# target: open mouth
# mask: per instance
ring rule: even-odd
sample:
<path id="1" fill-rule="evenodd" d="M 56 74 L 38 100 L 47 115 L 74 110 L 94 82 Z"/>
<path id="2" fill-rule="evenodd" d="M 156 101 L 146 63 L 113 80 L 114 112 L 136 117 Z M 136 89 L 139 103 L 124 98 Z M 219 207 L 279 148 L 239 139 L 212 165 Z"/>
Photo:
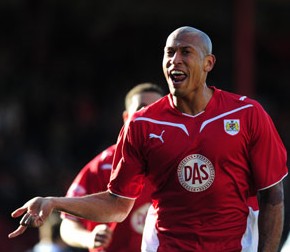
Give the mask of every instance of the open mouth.
<path id="1" fill-rule="evenodd" d="M 170 72 L 170 76 L 171 80 L 175 83 L 178 83 L 183 81 L 185 80 L 187 76 L 183 71 L 177 70 L 173 70 Z"/>

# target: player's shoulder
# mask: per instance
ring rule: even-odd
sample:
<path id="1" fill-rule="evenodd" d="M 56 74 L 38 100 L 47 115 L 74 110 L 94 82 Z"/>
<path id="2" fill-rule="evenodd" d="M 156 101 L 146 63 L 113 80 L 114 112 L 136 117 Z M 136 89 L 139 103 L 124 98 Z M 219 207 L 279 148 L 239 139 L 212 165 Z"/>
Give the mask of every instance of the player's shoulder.
<path id="1" fill-rule="evenodd" d="M 101 154 L 105 159 L 105 157 L 114 155 L 114 153 L 116 149 L 116 144 L 114 144 L 108 147 L 104 150 L 101 152 Z"/>
<path id="2" fill-rule="evenodd" d="M 97 158 L 100 162 L 108 162 L 109 160 L 111 161 L 113 159 L 114 153 L 116 149 L 116 144 L 114 144 L 110 146 L 97 155 L 96 159 Z"/>
<path id="3" fill-rule="evenodd" d="M 263 108 L 260 102 L 257 100 L 253 98 L 233 92 L 219 89 L 215 89 L 216 92 L 218 92 L 222 100 L 224 100 L 237 106 L 250 106 L 254 108 L 260 109 L 264 109 Z"/>
<path id="4" fill-rule="evenodd" d="M 164 96 L 153 103 L 139 110 L 134 114 L 134 118 L 139 117 L 150 117 L 153 115 L 159 115 L 161 111 L 164 111 L 168 105 L 169 101 L 168 100 L 168 95 L 166 95 Z"/>
<path id="5" fill-rule="evenodd" d="M 114 153 L 116 148 L 116 144 L 110 146 L 109 147 L 102 151 L 89 161 L 83 169 L 89 170 L 87 171 L 91 173 L 96 173 L 100 171 L 101 170 L 110 170 L 113 161 Z"/>

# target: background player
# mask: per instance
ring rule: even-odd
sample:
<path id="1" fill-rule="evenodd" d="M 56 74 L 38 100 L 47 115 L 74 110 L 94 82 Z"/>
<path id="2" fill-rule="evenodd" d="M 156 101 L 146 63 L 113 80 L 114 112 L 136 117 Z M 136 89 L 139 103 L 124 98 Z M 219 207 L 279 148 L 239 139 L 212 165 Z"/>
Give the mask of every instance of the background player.
<path id="1" fill-rule="evenodd" d="M 135 252 L 140 250 L 141 245 L 141 241 L 144 223 L 148 208 L 151 202 L 151 198 L 150 183 L 145 187 L 141 197 L 136 201 L 131 212 L 125 221 L 117 225 L 116 229 L 113 231 L 116 223 L 104 224 L 97 223 L 89 220 L 77 218 L 71 215 L 65 214 L 62 215 L 63 219 L 61 226 L 61 235 L 64 241 L 71 246 L 82 248 L 87 248 L 91 251 L 122 252 Z M 87 164 L 84 167 L 75 178 L 67 193 L 68 197 L 82 196 L 106 190 L 110 177 L 112 163 L 116 145 L 112 145 L 98 155 Z M 151 83 L 142 83 L 132 88 L 127 94 L 125 98 L 125 109 L 123 113 L 123 118 L 124 124 L 129 117 L 138 110 L 154 102 L 163 96 L 164 92 L 158 85 Z"/>

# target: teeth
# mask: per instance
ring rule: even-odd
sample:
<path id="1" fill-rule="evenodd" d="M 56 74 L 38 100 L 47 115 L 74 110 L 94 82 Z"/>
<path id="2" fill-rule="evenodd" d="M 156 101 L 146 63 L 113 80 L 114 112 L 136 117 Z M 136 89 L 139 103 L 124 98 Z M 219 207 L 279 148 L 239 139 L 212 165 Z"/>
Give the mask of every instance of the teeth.
<path id="1" fill-rule="evenodd" d="M 184 71 L 174 70 L 170 73 L 173 75 L 181 75 L 185 73 L 183 72 Z"/>

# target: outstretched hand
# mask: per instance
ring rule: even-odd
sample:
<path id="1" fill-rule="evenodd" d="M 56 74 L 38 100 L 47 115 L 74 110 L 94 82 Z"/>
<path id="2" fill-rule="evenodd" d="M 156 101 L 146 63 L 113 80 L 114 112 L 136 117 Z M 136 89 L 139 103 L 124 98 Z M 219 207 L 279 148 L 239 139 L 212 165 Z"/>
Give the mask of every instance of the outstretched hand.
<path id="1" fill-rule="evenodd" d="M 48 198 L 35 197 L 27 202 L 21 207 L 12 212 L 11 217 L 15 218 L 19 217 L 24 214 L 24 215 L 20 221 L 19 226 L 17 229 L 8 235 L 9 238 L 13 238 L 23 234 L 28 227 L 33 227 L 37 228 L 41 226 L 45 221 L 46 219 L 51 213 L 53 209 L 51 202 Z"/>

